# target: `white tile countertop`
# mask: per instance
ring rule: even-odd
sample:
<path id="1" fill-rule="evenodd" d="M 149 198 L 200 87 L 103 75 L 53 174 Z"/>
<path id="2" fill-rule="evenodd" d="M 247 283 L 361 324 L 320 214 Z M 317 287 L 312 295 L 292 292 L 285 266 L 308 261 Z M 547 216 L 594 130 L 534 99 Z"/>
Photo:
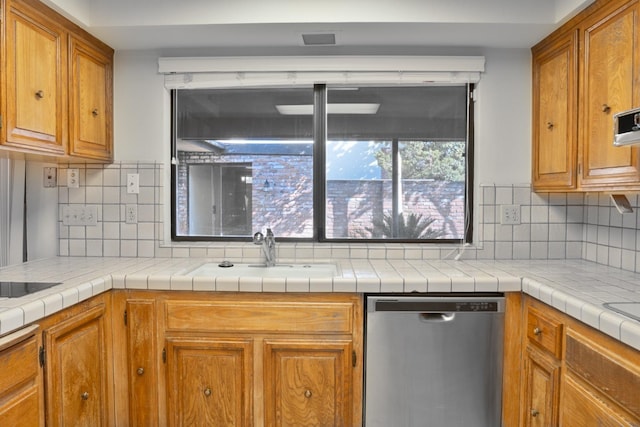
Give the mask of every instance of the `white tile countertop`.
<path id="1" fill-rule="evenodd" d="M 0 269 L 0 281 L 62 282 L 61 284 L 20 298 L 0 298 L 0 336 L 110 289 L 276 292 L 348 292 L 371 293 L 423 292 L 497 292 L 522 291 L 635 348 L 640 350 L 640 322 L 605 308 L 602 304 L 613 302 L 640 302 L 640 274 L 630 272 L 582 260 L 470 261 L 376 260 L 359 259 L 335 261 L 339 268 L 339 276 L 331 278 L 225 277 L 190 277 L 187 273 L 205 262 L 216 262 L 220 260 L 185 258 L 123 258 L 60 257 L 29 262 Z"/>

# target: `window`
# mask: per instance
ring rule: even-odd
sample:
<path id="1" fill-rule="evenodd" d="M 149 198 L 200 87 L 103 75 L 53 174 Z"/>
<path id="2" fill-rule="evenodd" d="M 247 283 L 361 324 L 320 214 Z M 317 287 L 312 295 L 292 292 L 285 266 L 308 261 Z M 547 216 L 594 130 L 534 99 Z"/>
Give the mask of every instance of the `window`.
<path id="1" fill-rule="evenodd" d="M 471 157 L 469 85 L 373 86 L 336 86 L 316 85 L 312 87 L 205 89 L 177 89 L 173 91 L 174 132 L 172 180 L 173 184 L 172 235 L 175 240 L 218 240 L 247 239 L 256 231 L 271 227 L 278 238 L 329 241 L 393 241 L 448 242 L 470 240 Z"/>

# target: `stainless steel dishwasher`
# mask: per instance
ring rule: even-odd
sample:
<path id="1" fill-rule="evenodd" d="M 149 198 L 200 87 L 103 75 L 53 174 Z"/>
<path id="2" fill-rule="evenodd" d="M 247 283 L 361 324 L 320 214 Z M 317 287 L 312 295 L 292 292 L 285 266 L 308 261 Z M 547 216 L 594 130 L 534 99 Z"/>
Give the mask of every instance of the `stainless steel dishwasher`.
<path id="1" fill-rule="evenodd" d="M 501 400 L 504 315 L 504 297 L 500 294 L 441 294 L 422 296 L 371 295 L 366 298 L 365 411 L 365 427 L 496 427 L 501 425 Z"/>

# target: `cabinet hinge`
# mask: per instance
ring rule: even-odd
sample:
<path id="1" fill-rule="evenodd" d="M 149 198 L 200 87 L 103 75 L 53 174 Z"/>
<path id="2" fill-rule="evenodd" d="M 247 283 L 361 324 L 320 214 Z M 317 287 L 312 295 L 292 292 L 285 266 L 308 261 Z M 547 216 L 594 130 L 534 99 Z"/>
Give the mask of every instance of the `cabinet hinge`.
<path id="1" fill-rule="evenodd" d="M 39 362 L 41 367 L 43 367 L 45 366 L 46 358 L 46 353 L 43 345 L 39 349 Z"/>
<path id="2" fill-rule="evenodd" d="M 166 363 L 166 348 L 163 348 L 162 353 L 162 357 L 163 363 L 167 364 Z"/>
<path id="3" fill-rule="evenodd" d="M 355 367 L 356 367 L 357 361 L 357 356 L 355 351 L 352 351 L 352 366 Z"/>
<path id="4" fill-rule="evenodd" d="M 124 312 L 124 325 L 127 326 L 128 322 L 128 314 L 126 309 Z"/>

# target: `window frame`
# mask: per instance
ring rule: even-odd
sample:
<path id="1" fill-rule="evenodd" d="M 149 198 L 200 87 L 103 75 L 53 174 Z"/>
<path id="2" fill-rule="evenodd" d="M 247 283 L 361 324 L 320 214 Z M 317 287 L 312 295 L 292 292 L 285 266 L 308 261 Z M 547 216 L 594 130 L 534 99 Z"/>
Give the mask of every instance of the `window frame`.
<path id="1" fill-rule="evenodd" d="M 474 153 L 474 103 L 473 96 L 475 87 L 474 83 L 467 83 L 467 126 L 465 181 L 465 208 L 463 237 L 458 239 L 414 239 L 392 238 L 340 238 L 326 237 L 326 159 L 327 125 L 326 103 L 327 99 L 327 84 L 313 84 L 313 102 L 314 106 L 313 123 L 313 233 L 312 237 L 276 237 L 279 241 L 290 242 L 349 243 L 355 244 L 364 243 L 435 244 L 439 245 L 446 244 L 472 243 L 473 239 Z M 170 93 L 171 105 L 171 181 L 171 242 L 210 242 L 251 241 L 252 236 L 199 236 L 177 234 L 177 196 L 176 192 L 177 180 L 177 115 L 175 110 L 177 105 L 177 89 L 171 89 Z"/>

